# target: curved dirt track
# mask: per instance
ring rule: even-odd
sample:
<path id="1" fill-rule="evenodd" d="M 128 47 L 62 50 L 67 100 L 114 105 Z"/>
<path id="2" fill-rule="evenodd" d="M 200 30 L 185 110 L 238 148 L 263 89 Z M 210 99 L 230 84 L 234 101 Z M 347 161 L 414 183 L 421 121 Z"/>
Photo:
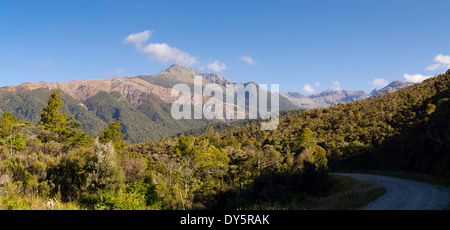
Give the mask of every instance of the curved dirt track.
<path id="1" fill-rule="evenodd" d="M 360 180 L 366 180 L 375 181 L 381 183 L 385 189 L 386 193 L 365 206 L 360 209 L 362 210 L 440 210 L 446 207 L 446 206 L 450 201 L 450 190 L 442 186 L 427 183 L 404 179 L 386 176 L 366 174 L 344 173 L 334 173 L 337 175 L 348 176 Z"/>

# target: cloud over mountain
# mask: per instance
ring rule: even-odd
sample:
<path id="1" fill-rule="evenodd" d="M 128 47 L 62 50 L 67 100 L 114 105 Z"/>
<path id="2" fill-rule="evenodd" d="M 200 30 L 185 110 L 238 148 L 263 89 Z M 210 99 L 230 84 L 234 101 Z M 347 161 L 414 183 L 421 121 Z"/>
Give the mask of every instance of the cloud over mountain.
<path id="1" fill-rule="evenodd" d="M 207 68 L 220 73 L 221 72 L 224 70 L 226 70 L 228 68 L 225 63 L 220 62 L 219 60 L 215 60 L 215 61 L 210 63 L 206 66 Z"/>
<path id="2" fill-rule="evenodd" d="M 426 68 L 427 70 L 432 71 L 439 69 L 450 69 L 450 57 L 449 55 L 445 55 L 439 54 L 434 59 L 435 63 L 436 61 L 437 63 L 430 65 Z"/>
<path id="3" fill-rule="evenodd" d="M 412 75 L 406 74 L 404 74 L 404 79 L 408 82 L 418 83 L 421 82 L 426 79 L 431 77 L 433 76 L 426 76 L 419 74 Z"/>
<path id="4" fill-rule="evenodd" d="M 315 91 L 315 90 L 311 85 L 307 84 L 306 83 L 302 89 L 304 91 L 308 93 L 314 93 Z"/>
<path id="5" fill-rule="evenodd" d="M 189 66 L 195 64 L 199 62 L 196 58 L 189 54 L 180 50 L 175 47 L 170 46 L 165 43 L 150 43 L 141 50 L 141 54 L 142 53 L 155 60 L 159 62 L 164 64 L 172 62 L 174 63 L 187 65 Z"/>
<path id="6" fill-rule="evenodd" d="M 172 62 L 174 63 L 188 65 L 193 65 L 199 62 L 197 58 L 175 47 L 172 47 L 165 43 L 151 43 L 144 45 L 150 38 L 154 31 L 146 30 L 139 33 L 133 33 L 129 35 L 123 40 L 123 44 L 129 44 L 134 45 L 139 53 L 143 54 L 149 58 L 164 64 Z"/>
<path id="7" fill-rule="evenodd" d="M 376 88 L 380 88 L 385 86 L 389 84 L 389 83 L 386 79 L 382 78 L 375 78 L 373 81 L 369 82 L 370 85 Z"/>

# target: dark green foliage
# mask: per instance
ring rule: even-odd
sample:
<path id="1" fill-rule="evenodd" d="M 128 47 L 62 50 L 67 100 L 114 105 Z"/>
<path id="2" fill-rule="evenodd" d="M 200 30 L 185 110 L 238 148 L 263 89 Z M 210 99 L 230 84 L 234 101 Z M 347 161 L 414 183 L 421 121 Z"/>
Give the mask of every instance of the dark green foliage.
<path id="1" fill-rule="evenodd" d="M 23 130 L 30 126 L 26 122 L 20 121 L 17 117 L 13 116 L 10 112 L 5 112 L 0 122 L 0 140 L 2 143 L 7 145 L 10 150 L 11 154 L 14 155 L 14 152 L 20 150 L 25 146 L 25 142 L 28 135 L 24 134 Z"/>
<path id="2" fill-rule="evenodd" d="M 75 128 L 80 127 L 81 123 L 75 120 L 73 120 L 75 116 L 68 117 L 68 115 L 59 111 L 60 107 L 63 106 L 63 102 L 61 99 L 61 94 L 58 89 L 56 92 L 50 95 L 48 102 L 45 108 L 42 109 L 41 118 L 40 122 L 38 123 L 38 127 L 41 131 L 38 136 L 41 141 L 45 143 L 52 141 L 55 141 L 64 144 L 64 147 L 69 148 L 76 146 L 86 146 L 90 141 L 89 137 L 81 130 L 75 130 Z"/>
<path id="3" fill-rule="evenodd" d="M 6 112 L 9 111 L 19 119 L 19 120 L 28 121 L 35 125 L 40 121 L 42 109 L 45 107 L 52 92 L 47 89 L 40 88 L 33 90 L 26 90 L 18 89 L 15 91 L 0 90 L 0 111 Z M 61 99 L 65 102 L 60 108 L 60 112 L 67 114 L 70 116 L 74 115 L 74 120 L 82 122 L 81 128 L 89 134 L 92 135 L 97 135 L 100 129 L 106 126 L 106 122 L 101 120 L 95 116 L 95 114 L 87 110 L 81 102 L 62 92 L 61 93 Z"/>
<path id="4" fill-rule="evenodd" d="M 138 194 L 143 197 L 144 197 L 146 205 L 147 206 L 151 206 L 158 202 L 159 198 L 158 194 L 156 190 L 156 186 L 152 184 L 146 183 L 142 180 L 140 180 L 126 186 L 125 191 L 128 193 L 133 193 Z"/>
<path id="5" fill-rule="evenodd" d="M 66 114 L 60 112 L 59 109 L 63 105 L 63 101 L 61 99 L 61 93 L 58 89 L 56 92 L 50 95 L 49 100 L 45 108 L 42 109 L 41 115 L 41 119 L 39 123 L 40 124 L 44 126 L 44 128 L 54 132 L 67 126 L 70 121 L 67 116 Z"/>
<path id="6" fill-rule="evenodd" d="M 339 111 L 345 111 L 349 116 L 341 121 L 335 118 L 321 118 L 325 120 L 330 120 L 340 127 L 341 133 L 336 130 L 324 131 L 331 134 L 331 138 L 335 141 L 341 139 L 341 146 L 331 146 L 326 151 L 332 153 L 331 166 L 350 169 L 373 169 L 397 171 L 406 171 L 446 176 L 450 175 L 450 160 L 446 153 L 450 147 L 450 115 L 449 101 L 450 72 L 447 73 L 428 79 L 423 82 L 391 94 L 384 94 L 379 97 L 330 109 L 329 114 L 335 114 Z M 323 145 L 329 145 L 326 141 Z"/>
<path id="7" fill-rule="evenodd" d="M 10 111 L 21 120 L 31 121 L 33 124 L 37 124 L 41 118 L 40 116 L 42 108 L 44 108 L 50 94 L 49 90 L 45 89 L 38 89 L 31 91 L 26 91 L 20 90 L 13 92 L 2 90 L 0 94 L 0 107 L 3 112 Z"/>
<path id="8" fill-rule="evenodd" d="M 310 195 L 325 195 L 327 191 L 329 176 L 327 170 L 327 165 L 320 164 L 318 165 L 311 162 L 305 161 L 303 170 L 298 181 L 301 181 L 300 191 L 304 192 Z"/>
<path id="9" fill-rule="evenodd" d="M 102 193 L 100 197 L 90 197 L 84 200 L 91 207 L 95 209 L 108 210 L 147 210 L 151 209 L 156 210 L 162 209 L 161 208 L 158 202 L 159 198 L 154 185 L 146 183 L 142 181 L 138 181 L 134 183 L 126 185 L 125 189 L 117 191 L 106 190 Z"/>
<path id="10" fill-rule="evenodd" d="M 134 143 L 158 139 L 174 135 L 182 131 L 202 126 L 218 121 L 202 119 L 204 120 L 176 120 L 171 117 L 171 105 L 163 101 L 159 98 L 153 95 L 143 95 L 138 105 L 131 104 L 127 98 L 123 98 L 118 92 L 109 93 L 101 92 L 85 101 L 80 101 L 73 98 L 64 92 L 60 92 L 60 99 L 64 102 L 59 108 L 60 112 L 68 115 L 69 118 L 73 116 L 73 121 L 79 121 L 81 124 L 80 129 L 93 136 L 99 135 L 99 131 L 103 130 L 107 125 L 109 121 L 119 120 L 123 127 L 124 139 Z M 41 119 L 41 112 L 48 102 L 49 96 L 56 91 L 41 88 L 33 90 L 24 90 L 19 87 L 14 91 L 9 91 L 0 89 L 0 112 L 11 111 L 19 120 L 28 121 L 36 125 Z"/>
<path id="11" fill-rule="evenodd" d="M 111 142 L 113 145 L 116 151 L 120 151 L 125 149 L 127 145 L 127 144 L 124 140 L 123 134 L 121 130 L 122 128 L 120 124 L 120 121 L 113 121 L 115 122 L 110 121 L 108 124 L 107 128 L 102 131 L 100 136 L 99 139 L 101 142 L 105 144 Z"/>
<path id="12" fill-rule="evenodd" d="M 105 122 L 116 120 L 120 121 L 123 128 L 124 139 L 134 143 L 163 138 L 175 134 L 181 130 L 186 130 L 190 128 L 205 125 L 211 121 L 205 120 L 176 120 L 171 117 L 171 109 L 170 104 L 165 103 L 160 99 L 151 95 L 146 95 L 139 106 L 135 106 L 125 100 L 121 100 L 122 96 L 117 92 L 111 94 L 104 92 L 99 92 L 98 94 L 88 99 L 85 103 L 89 111 L 95 112 L 93 113 Z"/>
<path id="13" fill-rule="evenodd" d="M 72 199 L 77 199 L 81 197 L 81 194 L 86 183 L 87 174 L 85 170 L 85 161 L 84 157 L 78 153 L 72 153 L 63 156 L 58 164 L 49 168 L 47 172 L 48 180 L 52 182 L 55 186 L 55 193 L 60 193 L 64 201 Z"/>

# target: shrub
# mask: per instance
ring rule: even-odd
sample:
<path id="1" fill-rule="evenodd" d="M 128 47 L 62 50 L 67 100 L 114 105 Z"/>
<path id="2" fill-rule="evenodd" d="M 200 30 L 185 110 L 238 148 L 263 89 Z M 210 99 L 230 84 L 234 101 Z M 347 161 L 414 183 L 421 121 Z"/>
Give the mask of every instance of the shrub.
<path id="1" fill-rule="evenodd" d="M 102 190 L 109 190 L 116 191 L 120 189 L 124 180 L 123 172 L 120 167 L 114 148 L 111 143 L 103 144 L 97 141 L 96 141 L 94 145 L 94 152 L 90 152 L 86 153 L 85 169 L 86 173 L 86 186 L 85 188 L 88 193 L 96 193 Z"/>
<path id="2" fill-rule="evenodd" d="M 123 169 L 125 177 L 127 183 L 133 183 L 140 180 L 144 178 L 147 167 L 147 164 L 145 160 L 137 156 L 129 154 L 126 154 L 124 157 L 122 165 L 123 165 Z"/>
<path id="3" fill-rule="evenodd" d="M 47 172 L 48 178 L 54 185 L 54 189 L 53 193 L 60 193 L 64 201 L 72 199 L 76 199 L 80 197 L 82 191 L 86 184 L 87 174 L 85 170 L 85 160 L 82 155 L 78 152 L 70 152 L 62 157 L 60 161 L 57 165 L 50 167 Z"/>
<path id="4" fill-rule="evenodd" d="M 141 194 L 135 193 L 129 193 L 122 190 L 116 191 L 107 190 L 101 194 L 101 198 L 99 203 L 95 204 L 95 209 L 106 210 L 145 210 L 149 208 L 146 205 L 145 197 Z"/>

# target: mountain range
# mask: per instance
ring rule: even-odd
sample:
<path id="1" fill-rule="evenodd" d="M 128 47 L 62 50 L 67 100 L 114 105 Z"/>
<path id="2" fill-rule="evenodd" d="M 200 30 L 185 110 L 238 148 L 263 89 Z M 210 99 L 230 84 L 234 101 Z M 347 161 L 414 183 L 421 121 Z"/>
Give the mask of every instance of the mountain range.
<path id="1" fill-rule="evenodd" d="M 76 120 L 82 122 L 82 129 L 92 135 L 96 135 L 105 127 L 108 121 L 117 120 L 121 122 L 125 138 L 133 143 L 159 139 L 175 135 L 182 132 L 209 124 L 220 122 L 228 122 L 233 120 L 184 119 L 176 120 L 171 117 L 171 105 L 178 97 L 172 95 L 172 86 L 183 82 L 193 89 L 194 83 L 194 76 L 202 76 L 203 85 L 214 83 L 224 87 L 228 84 L 237 84 L 220 75 L 213 73 L 201 73 L 186 66 L 175 64 L 155 75 L 130 76 L 122 78 L 98 79 L 50 83 L 45 82 L 29 83 L 13 86 L 7 86 L 0 88 L 0 112 L 10 111 L 20 119 L 37 124 L 40 119 L 41 110 L 47 102 L 49 95 L 56 90 L 61 90 L 64 105 L 61 110 L 68 115 L 74 115 Z M 304 95 L 294 92 L 280 93 L 279 110 L 308 109 L 318 107 L 326 107 L 334 104 L 365 99 L 382 93 L 391 92 L 410 85 L 409 83 L 395 81 L 380 90 L 374 90 L 370 95 L 362 91 L 338 90 L 328 90 L 316 95 Z M 232 105 L 239 112 L 245 112 L 250 101 L 256 100 L 255 96 L 249 94 L 245 96 L 244 108 L 237 98 Z M 202 106 L 209 98 L 202 96 L 203 101 L 193 100 L 193 106 Z M 193 99 L 196 94 L 191 94 Z M 257 83 L 251 82 L 258 87 Z"/>
<path id="2" fill-rule="evenodd" d="M 374 89 L 370 94 L 366 93 L 362 90 L 356 91 L 341 89 L 329 89 L 320 93 L 311 95 L 307 95 L 296 92 L 281 93 L 281 95 L 285 97 L 298 107 L 302 109 L 311 109 L 319 107 L 328 107 L 335 104 L 358 101 L 359 100 L 367 99 L 373 96 L 378 96 L 384 93 L 390 93 L 410 86 L 414 84 L 414 83 L 396 80 L 381 89 Z"/>

